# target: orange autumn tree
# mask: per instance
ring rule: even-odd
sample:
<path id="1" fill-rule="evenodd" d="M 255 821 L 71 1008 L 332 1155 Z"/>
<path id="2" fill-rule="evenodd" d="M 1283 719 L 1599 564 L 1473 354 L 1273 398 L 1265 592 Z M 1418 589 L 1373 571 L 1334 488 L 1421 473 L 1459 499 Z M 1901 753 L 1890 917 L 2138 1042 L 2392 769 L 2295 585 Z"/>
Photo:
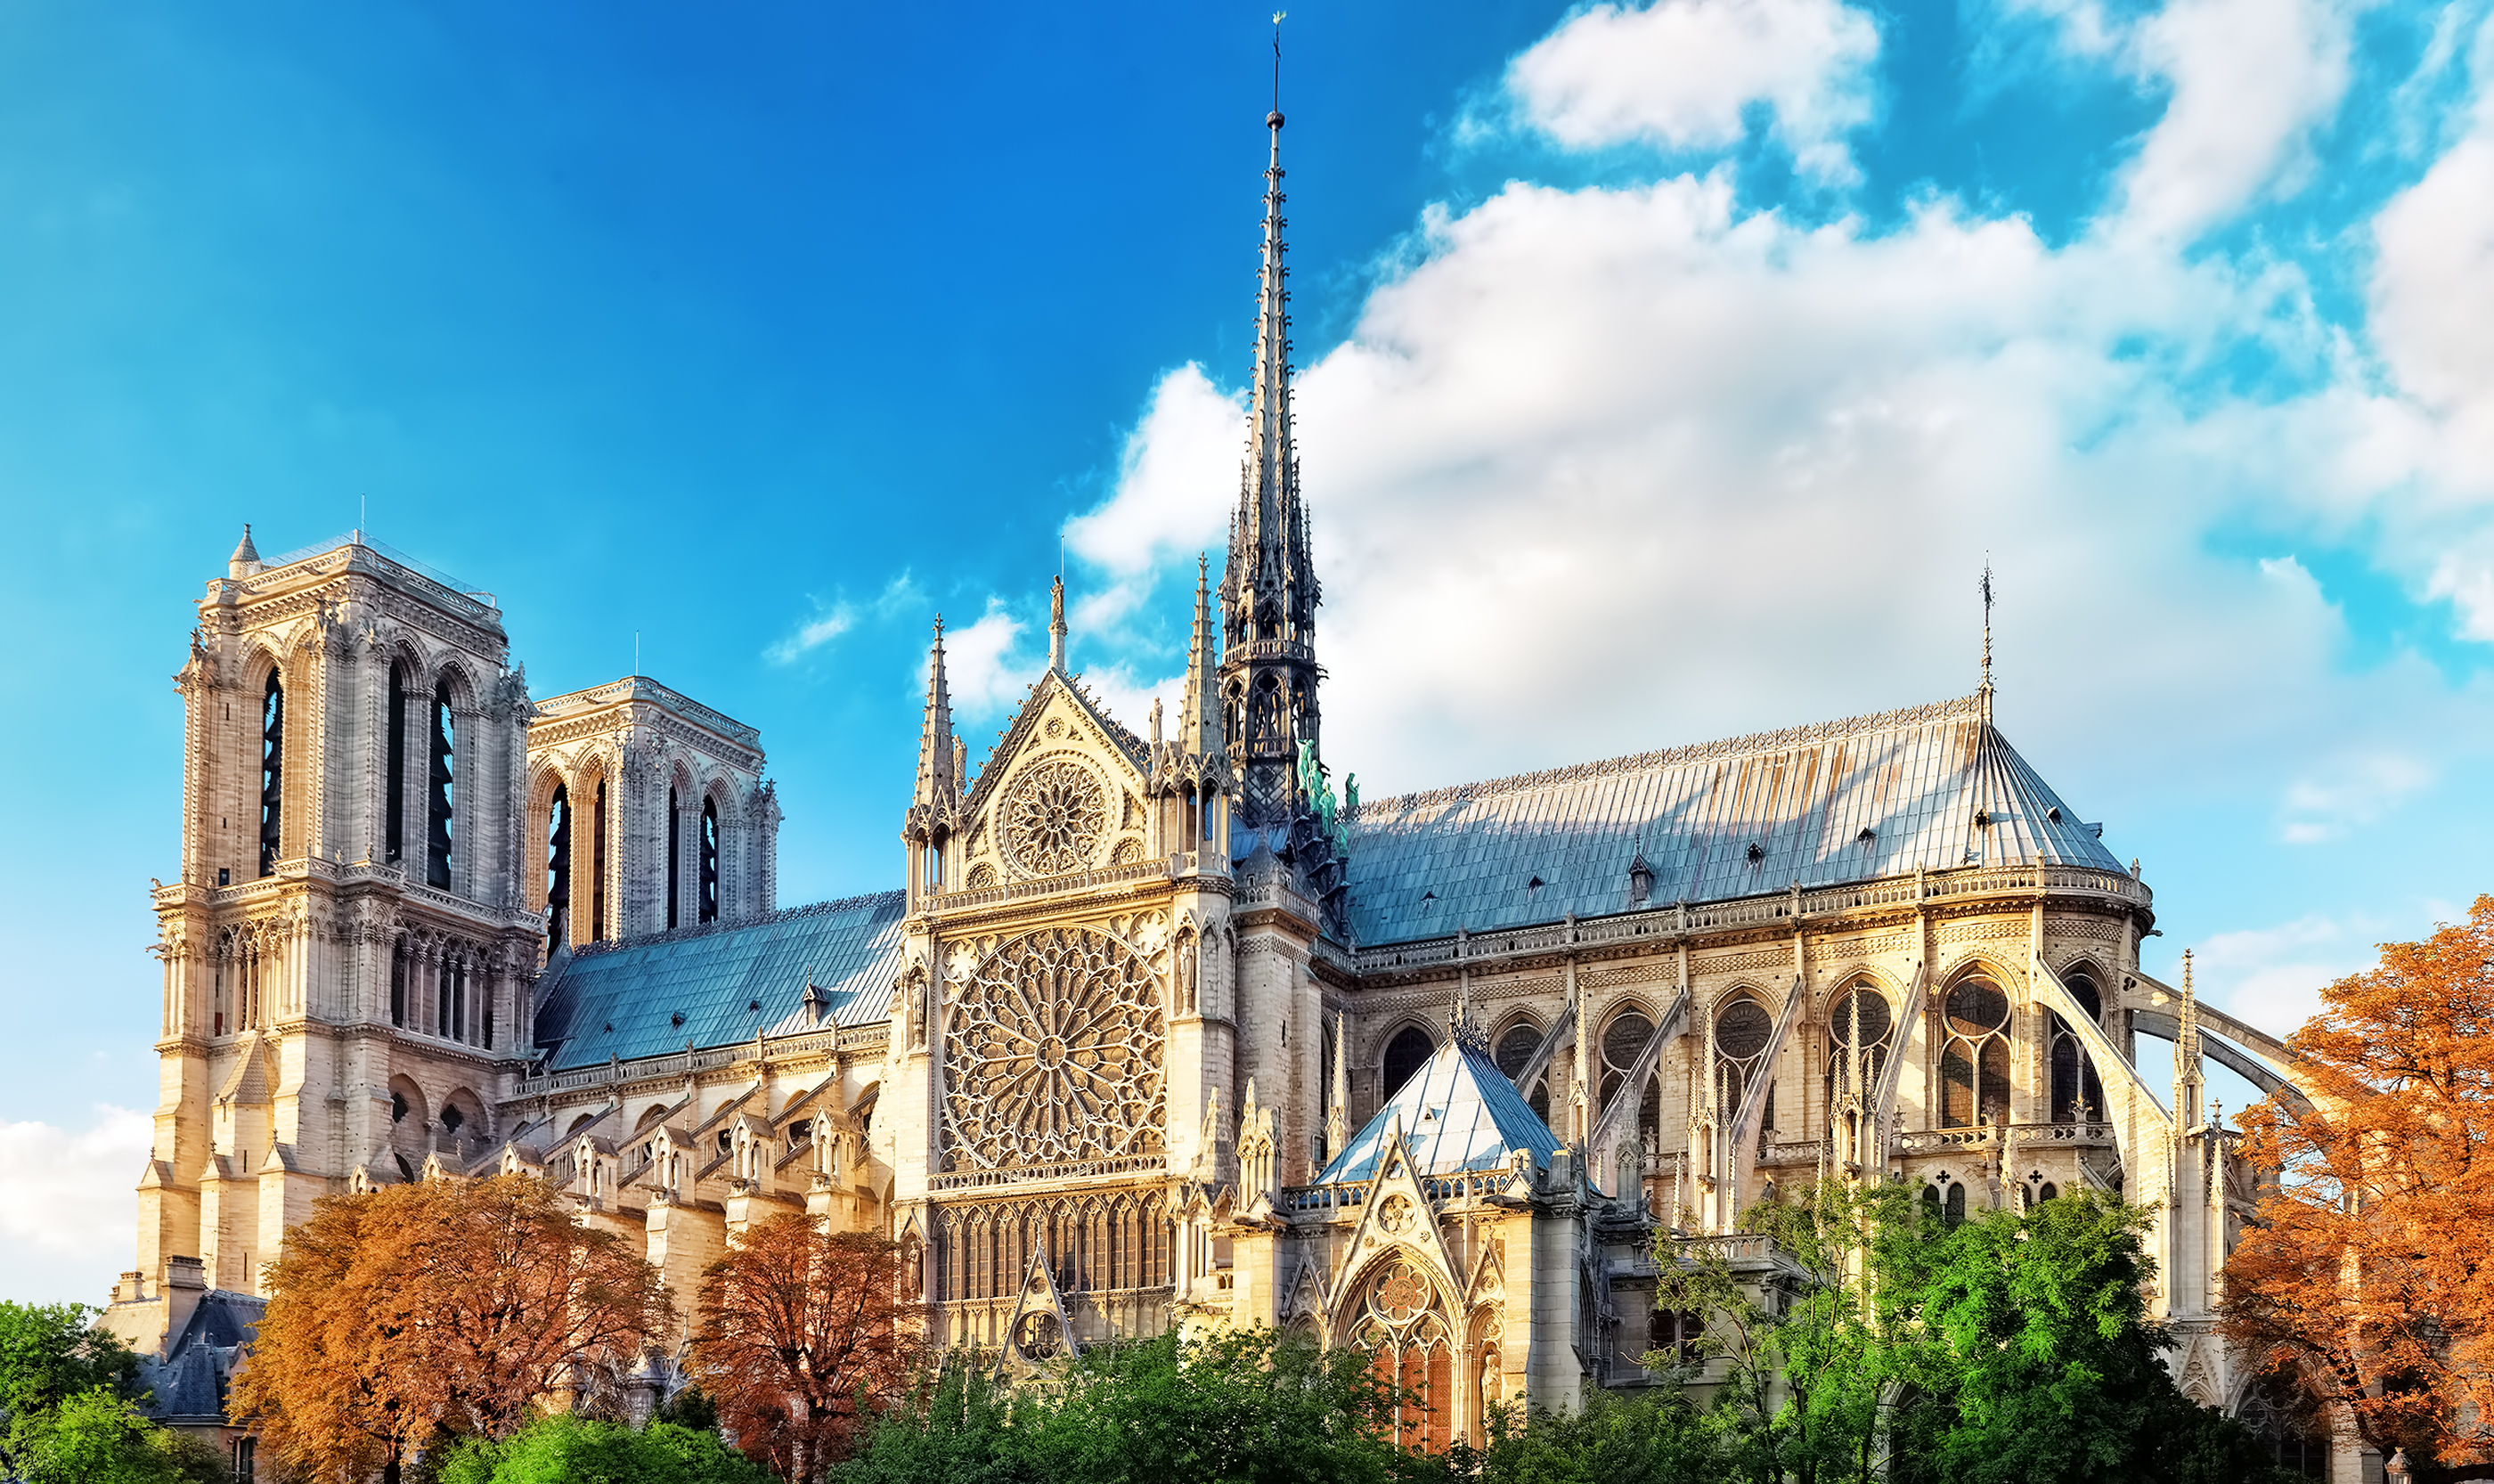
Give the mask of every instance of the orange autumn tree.
<path id="1" fill-rule="evenodd" d="M 897 1271 L 895 1244 L 867 1233 L 825 1233 L 810 1218 L 791 1213 L 754 1225 L 733 1238 L 728 1254 L 706 1269 L 699 1292 L 697 1328 L 691 1346 L 691 1375 L 712 1397 L 742 1452 L 766 1461 L 783 1478 L 801 1484 L 821 1480 L 831 1464 L 849 1455 L 879 1407 L 899 1393 L 912 1352 L 895 1298 Z"/>
<path id="2" fill-rule="evenodd" d="M 2273 1097 L 2244 1116 L 2245 1159 L 2280 1175 L 2224 1270 L 2223 1324 L 2228 1335 L 2297 1373 L 2325 1400 L 2350 1408 L 2366 1441 L 2443 1470 L 2494 1463 L 2494 895 L 2478 897 L 2466 924 L 2442 926 L 2424 942 L 2383 945 L 2380 966 L 2327 986 L 2324 1011 L 2288 1040 L 2309 1106 Z"/>
<path id="3" fill-rule="evenodd" d="M 459 1436 L 508 1438 L 557 1398 L 632 1368 L 647 1338 L 667 1324 L 668 1309 L 655 1270 L 614 1234 L 582 1226 L 543 1180 L 518 1175 L 472 1181 L 433 1181 L 324 1198 L 289 1236 L 285 1255 L 269 1271 L 270 1300 L 229 1407 L 260 1431 L 262 1447 L 308 1479 L 361 1480 L 377 1472 L 392 1484 L 416 1449 Z"/>

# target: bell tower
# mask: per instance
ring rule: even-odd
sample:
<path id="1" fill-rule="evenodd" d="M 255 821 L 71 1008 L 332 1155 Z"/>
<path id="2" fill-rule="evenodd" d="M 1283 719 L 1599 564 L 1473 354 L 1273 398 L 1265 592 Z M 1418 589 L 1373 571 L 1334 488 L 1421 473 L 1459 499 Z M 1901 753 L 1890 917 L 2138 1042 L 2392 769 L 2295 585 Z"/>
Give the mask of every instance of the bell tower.
<path id="1" fill-rule="evenodd" d="M 137 1266 L 120 1285 L 107 1322 L 142 1351 L 163 1345 L 203 1287 L 255 1294 L 288 1226 L 353 1179 L 391 1184 L 485 1148 L 497 1104 L 527 1051 L 541 923 L 517 893 L 527 723 L 532 712 L 493 600 L 355 533 L 264 563 L 247 529 L 223 576 L 208 583 L 186 662 L 173 679 L 186 708 L 180 871 L 155 890 L 164 978 L 160 1091 L 151 1157 L 141 1179 Z"/>

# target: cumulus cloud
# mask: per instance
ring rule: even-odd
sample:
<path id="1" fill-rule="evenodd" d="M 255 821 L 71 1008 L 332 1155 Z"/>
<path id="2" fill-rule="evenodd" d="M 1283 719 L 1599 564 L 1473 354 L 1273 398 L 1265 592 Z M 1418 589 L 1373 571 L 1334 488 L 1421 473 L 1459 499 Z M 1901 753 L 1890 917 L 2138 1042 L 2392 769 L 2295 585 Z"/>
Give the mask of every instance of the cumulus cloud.
<path id="1" fill-rule="evenodd" d="M 785 665 L 829 643 L 850 629 L 855 621 L 855 611 L 843 602 L 822 611 L 801 623 L 788 634 L 766 649 L 765 655 L 772 663 Z"/>
<path id="2" fill-rule="evenodd" d="M 2287 843 L 2311 844 L 2338 838 L 2356 827 L 2367 825 L 2433 781 L 2432 771 L 2413 758 L 2392 752 L 2341 760 L 2322 773 L 2296 778 L 2286 792 L 2281 836 Z"/>
<path id="3" fill-rule="evenodd" d="M 2136 74 L 2171 88 L 2167 108 L 2123 175 L 2116 229 L 2185 241 L 2231 215 L 2265 189 L 2295 180 L 2310 132 L 2334 111 L 2348 88 L 2352 33 L 2352 8 L 2327 0 L 2170 0 L 2128 32 L 2123 51 Z"/>
<path id="4" fill-rule="evenodd" d="M 2266 926 L 2217 933 L 2199 945 L 2195 955 L 2199 992 L 2211 1003 L 2282 1040 L 2321 1010 L 2320 989 L 2334 981 L 2373 965 L 2377 935 L 2353 923 L 2325 915 L 2310 915 Z"/>
<path id="5" fill-rule="evenodd" d="M 1745 137 L 1749 109 L 1762 106 L 1772 118 L 1772 131 L 1806 175 L 1841 184 L 1858 174 L 1843 136 L 1873 115 L 1871 70 L 1879 49 L 1879 33 L 1868 14 L 1833 0 L 1661 0 L 1641 9 L 1602 3 L 1581 12 L 1513 61 L 1507 86 L 1530 123 L 1560 143 L 1577 148 L 1641 141 L 1678 150 L 1724 148 Z"/>
<path id="6" fill-rule="evenodd" d="M 946 630 L 947 685 L 958 710 L 974 715 L 990 713 L 1019 703 L 1022 693 L 1045 671 L 1045 655 L 1034 658 L 1016 654 L 1017 643 L 1026 625 L 1010 611 L 1001 598 L 990 596 L 981 617 L 968 625 Z"/>
<path id="7" fill-rule="evenodd" d="M 1080 598 L 1072 621 L 1082 630 L 1108 629 L 1151 595 L 1158 574 L 1175 560 L 1219 547 L 1237 496 L 1237 467 L 1243 445 L 1244 394 L 1223 393 L 1196 363 L 1190 363 L 1161 378 L 1145 411 L 1123 444 L 1117 478 L 1109 499 L 1098 508 L 1070 520 L 1063 530 L 1070 550 L 1108 577 L 1107 588 Z"/>
<path id="8" fill-rule="evenodd" d="M 99 1104 L 85 1128 L 64 1128 L 42 1122 L 0 1122 L 0 1259 L 11 1274 L 11 1297 L 23 1301 L 102 1303 L 132 1254 L 131 1242 L 137 1211 L 134 1190 L 151 1149 L 152 1120 L 146 1113 Z"/>

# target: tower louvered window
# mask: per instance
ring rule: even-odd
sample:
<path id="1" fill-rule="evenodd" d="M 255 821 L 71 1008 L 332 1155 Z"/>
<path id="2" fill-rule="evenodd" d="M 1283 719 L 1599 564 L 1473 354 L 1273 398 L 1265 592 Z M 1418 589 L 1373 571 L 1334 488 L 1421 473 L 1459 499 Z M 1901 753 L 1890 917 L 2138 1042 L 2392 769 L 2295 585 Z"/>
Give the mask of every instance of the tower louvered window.
<path id="1" fill-rule="evenodd" d="M 606 781 L 600 777 L 593 797 L 592 829 L 593 850 L 592 920 L 591 939 L 603 942 L 606 936 L 607 911 L 608 814 Z"/>
<path id="2" fill-rule="evenodd" d="M 699 881 L 699 922 L 706 924 L 717 920 L 719 901 L 719 822 L 715 797 L 705 799 L 701 821 Z"/>
<path id="3" fill-rule="evenodd" d="M 571 869 L 571 814 L 566 785 L 559 782 L 550 798 L 548 821 L 547 867 L 548 953 L 549 957 L 567 942 Z"/>
<path id="4" fill-rule="evenodd" d="M 1429 1059 L 1437 1048 L 1427 1032 L 1415 1026 L 1401 1031 L 1389 1042 L 1383 1059 L 1383 1097 L 1389 1100 Z"/>
<path id="5" fill-rule="evenodd" d="M 263 704 L 260 813 L 257 874 L 262 878 L 272 874 L 279 856 L 283 784 L 283 762 L 284 695 L 278 673 L 272 670 L 265 688 Z"/>
<path id="6" fill-rule="evenodd" d="M 388 677 L 385 726 L 385 861 L 394 864 L 403 858 L 405 841 L 407 693 L 404 664 L 393 662 Z"/>
<path id="7" fill-rule="evenodd" d="M 438 685 L 434 696 L 431 762 L 428 792 L 427 884 L 447 890 L 452 884 L 452 859 L 454 836 L 454 758 L 455 725 L 447 682 Z"/>
<path id="8" fill-rule="evenodd" d="M 666 852 L 666 925 L 668 929 L 677 928 L 680 920 L 681 831 L 682 811 L 678 789 L 671 784 L 668 792 Z"/>

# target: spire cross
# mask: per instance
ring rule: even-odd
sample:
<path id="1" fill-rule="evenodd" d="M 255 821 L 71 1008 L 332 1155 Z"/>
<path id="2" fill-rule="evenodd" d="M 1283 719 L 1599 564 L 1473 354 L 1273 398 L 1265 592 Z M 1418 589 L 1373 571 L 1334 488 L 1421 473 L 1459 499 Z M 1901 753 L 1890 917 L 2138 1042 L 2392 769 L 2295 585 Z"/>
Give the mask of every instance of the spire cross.
<path id="1" fill-rule="evenodd" d="M 1987 558 L 1980 583 L 1980 591 L 1983 606 L 1983 634 L 1981 663 L 1981 679 L 1978 693 L 1983 699 L 1986 720 L 1990 719 L 1991 700 L 1993 693 L 1992 678 L 1992 612 L 1995 601 L 1991 565 Z"/>

